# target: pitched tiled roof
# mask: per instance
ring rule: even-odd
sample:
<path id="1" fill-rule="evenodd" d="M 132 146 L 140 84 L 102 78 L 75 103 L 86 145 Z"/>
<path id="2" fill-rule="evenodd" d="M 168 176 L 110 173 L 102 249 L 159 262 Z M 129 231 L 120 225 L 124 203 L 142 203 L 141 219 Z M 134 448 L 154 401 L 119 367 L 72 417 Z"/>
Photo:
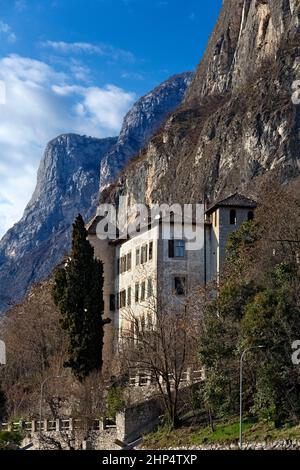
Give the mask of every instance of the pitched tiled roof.
<path id="1" fill-rule="evenodd" d="M 211 205 L 206 212 L 208 215 L 212 213 L 215 210 L 220 207 L 236 207 L 253 208 L 253 209 L 257 207 L 257 203 L 254 200 L 244 196 L 238 193 L 236 193 L 232 195 Z"/>

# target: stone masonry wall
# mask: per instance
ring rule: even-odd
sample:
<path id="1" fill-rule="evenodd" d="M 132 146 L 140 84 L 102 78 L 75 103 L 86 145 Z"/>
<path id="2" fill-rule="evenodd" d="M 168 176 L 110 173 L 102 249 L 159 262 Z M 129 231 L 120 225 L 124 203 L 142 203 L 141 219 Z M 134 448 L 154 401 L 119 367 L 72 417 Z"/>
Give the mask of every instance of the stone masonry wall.
<path id="1" fill-rule="evenodd" d="M 154 430 L 159 423 L 159 417 L 162 412 L 162 408 L 157 400 L 150 400 L 145 402 L 131 406 L 117 415 L 116 419 L 117 431 L 117 438 L 118 440 L 127 444 L 141 437 L 141 435 L 146 434 Z"/>

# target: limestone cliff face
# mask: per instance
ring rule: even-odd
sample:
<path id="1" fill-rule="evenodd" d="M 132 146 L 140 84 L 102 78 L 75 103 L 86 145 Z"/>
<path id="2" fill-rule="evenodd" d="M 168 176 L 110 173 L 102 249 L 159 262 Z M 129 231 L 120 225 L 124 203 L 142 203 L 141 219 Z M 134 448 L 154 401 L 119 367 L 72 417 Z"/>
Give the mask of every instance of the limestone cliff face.
<path id="1" fill-rule="evenodd" d="M 76 215 L 80 212 L 86 218 L 91 217 L 97 204 L 98 198 L 99 172 L 101 157 L 116 143 L 116 138 L 98 139 L 71 134 L 66 134 L 58 137 L 48 144 L 39 168 L 36 188 L 21 220 L 10 229 L 0 242 L 0 311 L 8 308 L 11 303 L 22 298 L 28 288 L 31 284 L 47 277 L 52 270 L 68 252 L 70 244 L 70 228 Z"/>
<path id="2" fill-rule="evenodd" d="M 172 112 L 180 105 L 191 82 L 193 77 L 193 73 L 187 72 L 172 77 L 138 100 L 124 118 L 123 125 L 117 143 L 107 154 L 101 163 L 100 176 L 100 191 L 106 188 L 109 184 L 113 182 L 120 172 L 130 160 L 134 156 L 142 149 L 150 138 L 155 133 L 166 118 Z"/>
<path id="3" fill-rule="evenodd" d="M 204 192 L 212 199 L 230 194 L 237 189 L 253 196 L 257 195 L 260 181 L 268 174 L 275 173 L 285 182 L 299 174 L 300 166 L 299 132 L 300 128 L 300 108 L 292 103 L 292 82 L 300 78 L 300 0 L 226 0 L 224 4 L 214 31 L 208 44 L 206 52 L 198 68 L 183 105 L 171 115 L 159 134 L 152 139 L 143 153 L 129 165 L 109 194 L 109 199 L 114 200 L 120 194 L 127 194 L 131 201 L 148 202 L 196 202 L 203 199 Z"/>

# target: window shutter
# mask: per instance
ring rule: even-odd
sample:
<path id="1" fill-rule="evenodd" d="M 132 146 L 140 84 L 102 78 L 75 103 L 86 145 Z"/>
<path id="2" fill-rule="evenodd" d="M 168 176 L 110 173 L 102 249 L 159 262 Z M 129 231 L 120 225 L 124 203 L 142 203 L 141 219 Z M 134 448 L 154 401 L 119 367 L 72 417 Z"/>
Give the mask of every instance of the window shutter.
<path id="1" fill-rule="evenodd" d="M 110 311 L 115 311 L 116 309 L 115 300 L 115 296 L 116 295 L 112 294 L 110 296 Z"/>
<path id="2" fill-rule="evenodd" d="M 174 240 L 169 240 L 169 258 L 174 258 Z"/>

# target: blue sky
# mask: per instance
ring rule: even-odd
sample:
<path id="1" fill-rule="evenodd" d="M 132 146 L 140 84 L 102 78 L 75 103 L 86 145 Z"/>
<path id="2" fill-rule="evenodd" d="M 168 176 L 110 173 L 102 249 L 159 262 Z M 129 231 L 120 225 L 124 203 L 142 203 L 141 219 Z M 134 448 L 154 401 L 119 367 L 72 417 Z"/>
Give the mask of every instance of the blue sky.
<path id="1" fill-rule="evenodd" d="M 0 237 L 15 222 L 20 218 L 34 188 L 38 164 L 47 141 L 63 132 L 73 132 L 101 137 L 118 134 L 124 116 L 135 100 L 172 75 L 195 68 L 204 52 L 207 41 L 218 15 L 223 0 L 198 1 L 193 0 L 0 0 L 0 95 Z M 2 94 L 4 82 L 6 94 Z"/>

